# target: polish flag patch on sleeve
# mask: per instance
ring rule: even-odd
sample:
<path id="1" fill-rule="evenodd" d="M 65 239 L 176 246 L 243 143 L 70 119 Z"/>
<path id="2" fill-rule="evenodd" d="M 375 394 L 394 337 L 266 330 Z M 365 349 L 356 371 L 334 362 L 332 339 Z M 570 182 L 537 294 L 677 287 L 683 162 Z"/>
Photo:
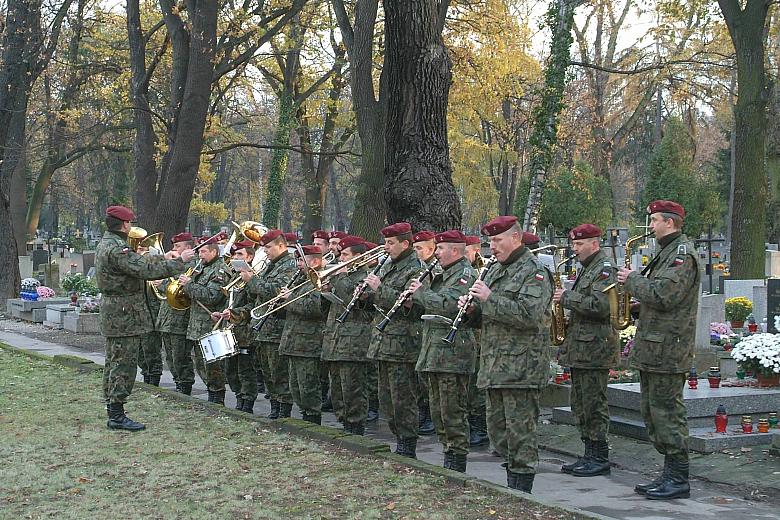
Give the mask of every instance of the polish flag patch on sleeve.
<path id="1" fill-rule="evenodd" d="M 468 281 L 463 278 L 461 278 L 458 280 L 458 284 L 461 285 L 467 285 L 468 283 Z"/>
<path id="2" fill-rule="evenodd" d="M 544 275 L 542 273 L 538 273 L 535 275 L 535 279 L 538 281 L 543 281 L 544 279 Z"/>

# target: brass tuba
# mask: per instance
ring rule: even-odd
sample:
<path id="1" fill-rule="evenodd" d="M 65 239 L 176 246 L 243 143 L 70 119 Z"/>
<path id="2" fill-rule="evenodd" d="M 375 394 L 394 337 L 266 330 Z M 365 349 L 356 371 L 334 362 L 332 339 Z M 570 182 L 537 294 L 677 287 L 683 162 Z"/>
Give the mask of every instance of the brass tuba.
<path id="1" fill-rule="evenodd" d="M 558 302 L 552 304 L 552 319 L 550 329 L 550 333 L 552 344 L 557 346 L 564 343 L 566 336 L 566 326 L 564 310 L 562 303 Z M 574 254 L 555 264 L 554 277 L 555 289 L 563 289 L 562 277 L 559 271 L 560 267 L 578 256 Z"/>
<path id="2" fill-rule="evenodd" d="M 163 244 L 164 232 L 158 232 L 147 236 L 138 242 L 138 248 L 143 247 L 148 249 L 140 254 L 144 255 L 148 254 L 159 255 L 164 255 L 165 252 Z M 148 288 L 157 299 L 161 301 L 166 300 L 166 295 L 160 292 L 157 286 L 151 281 L 146 282 Z"/>
<path id="3" fill-rule="evenodd" d="M 132 226 L 128 233 L 128 245 L 132 250 L 137 252 L 138 249 L 142 240 L 148 236 L 148 232 L 143 228 L 135 226 Z"/>
<path id="4" fill-rule="evenodd" d="M 605 288 L 602 292 L 607 294 L 610 308 L 610 320 L 614 328 L 618 330 L 624 330 L 631 324 L 631 314 L 630 303 L 631 295 L 626 291 L 623 283 L 616 282 Z M 631 249 L 634 243 L 651 235 L 652 232 L 632 237 L 627 240 L 625 246 L 624 268 L 631 269 Z"/>

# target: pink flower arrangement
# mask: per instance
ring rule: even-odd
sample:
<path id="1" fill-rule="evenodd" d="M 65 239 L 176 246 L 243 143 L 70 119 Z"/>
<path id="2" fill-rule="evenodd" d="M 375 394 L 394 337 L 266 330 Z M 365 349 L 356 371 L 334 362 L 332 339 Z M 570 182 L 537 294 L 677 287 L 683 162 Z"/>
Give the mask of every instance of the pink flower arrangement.
<path id="1" fill-rule="evenodd" d="M 728 324 L 719 322 L 710 322 L 710 328 L 711 334 L 717 334 L 723 336 L 723 335 L 727 336 L 733 334 L 732 330 Z"/>
<path id="2" fill-rule="evenodd" d="M 51 298 L 55 296 L 55 291 L 48 287 L 44 286 L 40 286 L 36 289 L 38 296 L 42 299 Z"/>

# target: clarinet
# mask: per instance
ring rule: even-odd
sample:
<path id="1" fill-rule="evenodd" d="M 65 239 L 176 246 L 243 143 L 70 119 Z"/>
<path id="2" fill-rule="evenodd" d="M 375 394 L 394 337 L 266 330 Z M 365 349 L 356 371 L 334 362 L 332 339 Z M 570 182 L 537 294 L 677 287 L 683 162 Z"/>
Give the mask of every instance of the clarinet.
<path id="1" fill-rule="evenodd" d="M 382 333 L 392 319 L 394 315 L 397 311 L 412 294 L 407 290 L 403 290 L 393 305 L 386 314 L 384 319 L 375 328 Z M 438 259 L 434 259 L 419 275 L 415 280 L 417 282 L 422 282 L 427 276 L 431 275 L 433 270 L 438 264 Z"/>
<path id="2" fill-rule="evenodd" d="M 256 324 L 251 328 L 256 332 L 260 331 L 260 330 L 264 325 L 273 310 L 277 306 L 276 302 L 268 306 L 265 317 L 264 317 Z M 296 283 L 304 273 L 304 271 L 298 270 L 295 274 L 287 283 L 284 287 L 284 289 L 288 289 L 296 284 Z"/>
<path id="3" fill-rule="evenodd" d="M 342 314 L 336 318 L 336 322 L 340 323 L 344 323 L 353 308 L 367 287 L 367 283 L 363 280 L 355 289 L 352 299 L 350 300 Z M 378 275 L 381 270 L 390 259 L 390 255 L 386 255 L 383 259 L 372 271 L 371 274 Z"/>
<path id="4" fill-rule="evenodd" d="M 459 309 L 458 313 L 454 319 L 449 333 L 441 340 L 449 344 L 453 343 L 459 327 L 464 319 L 466 313 L 466 309 L 470 306 L 473 301 L 473 296 L 469 294 L 464 305 Z M 486 275 L 488 270 L 497 260 L 495 256 L 493 256 L 485 262 L 474 283 L 478 281 L 483 281 Z"/>

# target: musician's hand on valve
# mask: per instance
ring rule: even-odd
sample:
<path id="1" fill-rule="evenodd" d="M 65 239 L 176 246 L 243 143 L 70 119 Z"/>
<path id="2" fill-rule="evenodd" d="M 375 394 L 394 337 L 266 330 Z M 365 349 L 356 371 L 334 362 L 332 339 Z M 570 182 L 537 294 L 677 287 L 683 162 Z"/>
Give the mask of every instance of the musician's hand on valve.
<path id="1" fill-rule="evenodd" d="M 631 273 L 635 272 L 634 270 L 625 268 L 626 267 L 623 267 L 618 270 L 617 275 L 617 279 L 619 283 L 625 283 L 628 278 L 631 274 Z"/>
<path id="2" fill-rule="evenodd" d="M 239 273 L 241 278 L 244 282 L 249 282 L 254 275 L 255 274 L 250 271 L 242 271 Z"/>
<path id="3" fill-rule="evenodd" d="M 469 290 L 469 294 L 481 302 L 485 301 L 489 298 L 492 293 L 491 289 L 482 281 L 476 281 Z"/>
<path id="4" fill-rule="evenodd" d="M 186 285 L 191 281 L 191 277 L 184 275 L 180 275 L 179 278 L 179 282 L 182 286 Z"/>
<path id="5" fill-rule="evenodd" d="M 375 292 L 381 284 L 381 279 L 376 275 L 372 273 L 367 276 L 365 280 L 366 284 L 370 288 Z"/>
<path id="6" fill-rule="evenodd" d="M 420 281 L 414 280 L 413 280 L 410 285 L 408 289 L 409 294 L 413 294 L 423 286 L 423 285 Z"/>
<path id="7" fill-rule="evenodd" d="M 555 303 L 559 303 L 565 290 L 566 289 L 559 288 L 561 289 L 556 289 L 553 295 L 553 300 Z"/>

